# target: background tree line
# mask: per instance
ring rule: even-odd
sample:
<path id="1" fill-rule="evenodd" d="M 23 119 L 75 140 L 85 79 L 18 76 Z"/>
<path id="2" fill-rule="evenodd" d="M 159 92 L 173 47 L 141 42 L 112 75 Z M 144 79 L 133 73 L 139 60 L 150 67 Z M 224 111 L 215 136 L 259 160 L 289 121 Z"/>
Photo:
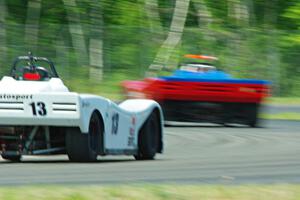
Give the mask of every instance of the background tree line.
<path id="1" fill-rule="evenodd" d="M 48 57 L 55 61 L 58 71 L 71 89 L 79 91 L 98 93 L 111 93 L 118 92 L 119 80 L 141 78 L 150 71 L 156 74 L 163 74 L 167 71 L 175 68 L 182 59 L 182 55 L 189 53 L 213 55 L 219 57 L 218 67 L 238 77 L 264 79 L 271 80 L 273 84 L 273 94 L 277 96 L 300 96 L 300 69 L 298 65 L 300 61 L 300 0 L 148 0 L 105 0 L 99 1 L 89 0 L 0 0 L 0 72 L 2 76 L 9 71 L 12 61 L 16 56 L 25 54 L 30 51 L 37 55 Z"/>

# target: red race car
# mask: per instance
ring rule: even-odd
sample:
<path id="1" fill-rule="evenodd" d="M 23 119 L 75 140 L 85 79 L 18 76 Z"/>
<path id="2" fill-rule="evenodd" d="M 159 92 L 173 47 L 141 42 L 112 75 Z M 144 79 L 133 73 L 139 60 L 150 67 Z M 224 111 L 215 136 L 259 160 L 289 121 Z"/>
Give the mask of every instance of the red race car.
<path id="1" fill-rule="evenodd" d="M 224 124 L 225 125 L 231 123 L 245 124 L 253 127 L 257 126 L 259 108 L 262 100 L 270 94 L 270 82 L 265 80 L 243 79 L 239 79 L 233 78 L 228 74 L 222 71 L 218 70 L 213 66 L 207 63 L 195 62 L 189 62 L 181 65 L 180 69 L 176 70 L 171 76 L 164 76 L 156 78 L 146 78 L 141 81 L 123 81 L 122 86 L 127 98 L 147 98 L 156 100 L 161 106 L 164 112 L 165 120 L 170 121 L 195 122 L 208 122 Z M 218 59 L 210 56 L 196 55 L 185 55 L 185 57 L 210 61 Z"/>

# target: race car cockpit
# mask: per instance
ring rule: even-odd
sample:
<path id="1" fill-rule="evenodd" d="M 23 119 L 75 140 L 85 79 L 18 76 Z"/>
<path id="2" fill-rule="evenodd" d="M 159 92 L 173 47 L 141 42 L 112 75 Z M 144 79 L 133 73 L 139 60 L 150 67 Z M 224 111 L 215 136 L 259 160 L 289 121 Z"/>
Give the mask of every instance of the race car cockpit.
<path id="1" fill-rule="evenodd" d="M 32 68 L 28 66 L 27 66 L 23 68 L 23 72 L 22 79 L 25 80 L 34 80 L 39 81 L 48 80 L 50 78 L 48 70 L 47 70 L 43 67 L 36 67 Z"/>
<path id="2" fill-rule="evenodd" d="M 201 55 L 187 54 L 183 57 L 189 59 L 183 62 L 179 65 L 179 68 L 181 71 L 199 73 L 204 73 L 208 72 L 215 71 L 217 70 L 215 66 L 211 63 L 210 62 L 218 60 L 218 58 L 211 56 Z M 200 61 L 200 62 L 197 60 L 205 60 L 205 62 Z M 197 61 L 197 62 L 195 61 L 196 59 Z"/>
<path id="3" fill-rule="evenodd" d="M 180 69 L 180 70 L 192 72 L 202 72 L 215 71 L 216 69 L 217 68 L 209 64 L 205 63 L 183 63 L 185 64 L 181 64 Z"/>
<path id="4" fill-rule="evenodd" d="M 52 78 L 53 77 L 57 77 L 58 79 L 58 75 L 54 66 L 53 62 L 52 62 L 46 58 L 42 57 L 34 57 L 30 52 L 28 56 L 20 56 L 14 61 L 13 66 L 10 73 L 10 76 L 17 80 L 39 81 L 46 81 Z M 43 66 L 46 64 L 45 68 L 38 65 L 43 62 Z M 25 65 L 24 62 L 28 62 Z"/>

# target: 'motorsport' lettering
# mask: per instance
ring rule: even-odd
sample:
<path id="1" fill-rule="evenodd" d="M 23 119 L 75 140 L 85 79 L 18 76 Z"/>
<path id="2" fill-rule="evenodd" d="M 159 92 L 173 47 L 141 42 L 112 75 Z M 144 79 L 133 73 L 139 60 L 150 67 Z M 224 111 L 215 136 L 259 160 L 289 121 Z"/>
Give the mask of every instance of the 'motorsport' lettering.
<path id="1" fill-rule="evenodd" d="M 0 94 L 0 100 L 21 100 L 28 99 L 32 99 L 33 95 L 31 94 Z"/>

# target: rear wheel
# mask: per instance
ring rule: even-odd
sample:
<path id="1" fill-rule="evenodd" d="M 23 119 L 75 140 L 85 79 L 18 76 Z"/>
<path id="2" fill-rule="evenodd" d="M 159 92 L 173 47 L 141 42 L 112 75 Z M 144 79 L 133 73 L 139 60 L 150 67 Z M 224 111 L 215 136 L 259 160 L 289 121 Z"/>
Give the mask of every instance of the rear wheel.
<path id="1" fill-rule="evenodd" d="M 145 123 L 140 131 L 138 139 L 138 154 L 133 157 L 138 160 L 149 160 L 154 159 L 156 153 L 158 148 L 159 142 L 159 134 L 160 128 L 159 119 L 156 112 L 152 112 L 152 113 Z"/>
<path id="2" fill-rule="evenodd" d="M 249 114 L 248 125 L 251 127 L 256 127 L 260 126 L 258 124 L 258 112 L 259 108 L 258 104 L 250 104 L 249 107 Z"/>
<path id="3" fill-rule="evenodd" d="M 97 160 L 97 156 L 103 144 L 102 139 L 103 139 L 102 134 L 103 136 L 103 126 L 102 122 L 100 118 L 96 112 L 94 112 L 91 117 L 89 127 L 89 134 L 82 134 L 79 128 L 71 128 L 67 129 L 66 136 L 66 148 L 68 156 L 70 161 L 77 162 L 92 162 Z"/>
<path id="4" fill-rule="evenodd" d="M 7 155 L 3 154 L 1 155 L 3 159 L 8 160 L 14 162 L 20 162 L 21 158 L 21 155 Z"/>

